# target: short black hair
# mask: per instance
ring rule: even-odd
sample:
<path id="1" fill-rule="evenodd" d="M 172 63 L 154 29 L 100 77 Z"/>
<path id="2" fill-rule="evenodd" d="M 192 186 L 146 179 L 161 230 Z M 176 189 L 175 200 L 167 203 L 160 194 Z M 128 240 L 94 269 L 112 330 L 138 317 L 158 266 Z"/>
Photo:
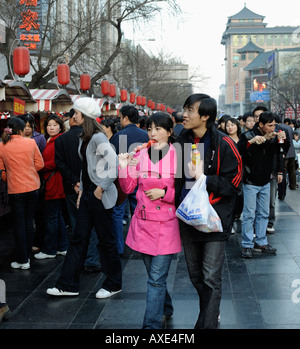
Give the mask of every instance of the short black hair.
<path id="1" fill-rule="evenodd" d="M 120 113 L 124 116 L 123 117 L 127 116 L 130 122 L 136 124 L 138 123 L 139 118 L 139 114 L 137 109 L 133 106 L 129 105 L 125 105 L 120 109 Z"/>
<path id="2" fill-rule="evenodd" d="M 262 113 L 259 118 L 259 122 L 260 122 L 264 125 L 268 123 L 269 123 L 273 122 L 276 118 L 274 114 L 272 112 L 266 111 Z"/>
<path id="3" fill-rule="evenodd" d="M 212 127 L 214 125 L 217 114 L 217 104 L 215 99 L 210 97 L 209 95 L 201 93 L 197 94 L 194 94 L 188 97 L 185 102 L 183 107 L 185 108 L 193 105 L 198 102 L 200 102 L 200 104 L 198 110 L 200 117 L 205 116 L 209 116 L 206 126 L 208 128 Z"/>
<path id="4" fill-rule="evenodd" d="M 268 111 L 268 109 L 264 106 L 257 106 L 253 111 L 252 113 L 253 117 L 255 112 L 260 110 L 264 112 Z"/>
<path id="5" fill-rule="evenodd" d="M 24 113 L 26 114 L 19 115 L 18 118 L 19 118 L 25 122 L 26 125 L 27 121 L 29 123 L 31 128 L 34 129 L 35 123 L 35 119 L 33 115 L 29 113 Z"/>
<path id="6" fill-rule="evenodd" d="M 244 116 L 242 118 L 245 123 L 249 117 L 253 117 L 254 119 L 254 117 L 253 113 L 249 112 L 246 113 L 242 115 Z"/>
<path id="7" fill-rule="evenodd" d="M 65 131 L 64 124 L 64 123 L 61 117 L 55 114 L 49 114 L 44 123 L 44 128 L 45 136 L 48 137 L 49 137 L 49 135 L 47 131 L 47 127 L 50 120 L 54 120 L 56 122 L 60 125 L 60 133 L 63 133 Z"/>

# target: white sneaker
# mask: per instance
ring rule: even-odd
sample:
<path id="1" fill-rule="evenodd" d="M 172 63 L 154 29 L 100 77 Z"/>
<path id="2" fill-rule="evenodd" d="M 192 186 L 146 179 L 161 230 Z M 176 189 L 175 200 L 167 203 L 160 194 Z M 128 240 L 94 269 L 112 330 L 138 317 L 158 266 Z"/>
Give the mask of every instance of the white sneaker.
<path id="1" fill-rule="evenodd" d="M 68 251 L 57 251 L 57 253 L 55 254 L 59 255 L 66 256 L 67 252 Z"/>
<path id="2" fill-rule="evenodd" d="M 46 254 L 42 252 L 40 252 L 36 254 L 33 256 L 37 259 L 41 259 L 54 258 L 56 257 L 56 255 L 52 255 Z"/>
<path id="3" fill-rule="evenodd" d="M 268 226 L 266 232 L 269 233 L 274 233 L 275 231 L 274 227 L 272 226 Z"/>
<path id="4" fill-rule="evenodd" d="M 109 291 L 102 288 L 96 293 L 96 298 L 101 299 L 108 298 L 116 294 L 121 292 L 123 290 L 121 289 L 117 291 Z"/>
<path id="5" fill-rule="evenodd" d="M 55 288 L 48 288 L 46 292 L 48 294 L 54 296 L 75 296 L 79 295 L 79 292 L 75 292 L 63 291 L 58 289 L 54 287 Z"/>
<path id="6" fill-rule="evenodd" d="M 28 260 L 28 263 L 25 263 L 21 264 L 17 262 L 13 262 L 11 263 L 11 267 L 15 269 L 19 269 L 26 270 L 30 268 L 30 260 Z"/>

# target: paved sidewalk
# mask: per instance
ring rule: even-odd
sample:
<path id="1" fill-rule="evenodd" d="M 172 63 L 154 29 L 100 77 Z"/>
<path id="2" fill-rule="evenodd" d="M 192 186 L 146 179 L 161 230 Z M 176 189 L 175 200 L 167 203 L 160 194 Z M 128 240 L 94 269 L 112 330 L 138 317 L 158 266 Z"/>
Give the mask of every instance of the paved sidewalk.
<path id="1" fill-rule="evenodd" d="M 82 274 L 81 279 L 80 296 L 72 298 L 56 298 L 48 296 L 45 292 L 48 287 L 53 287 L 60 273 L 64 257 L 59 256 L 52 260 L 37 260 L 33 258 L 30 269 L 24 271 L 11 269 L 9 254 L 14 245 L 10 229 L 0 219 L 0 260 L 2 259 L 0 270 L 0 279 L 5 280 L 7 291 L 7 302 L 12 312 L 11 318 L 0 325 L 0 329 L 141 329 L 145 306 L 147 277 L 144 266 L 139 254 L 131 251 L 127 246 L 122 258 L 123 274 L 123 291 L 111 298 L 104 300 L 94 298 L 103 280 L 103 274 Z M 220 329 L 300 329 L 300 189 L 293 191 L 288 190 L 285 201 L 276 200 L 276 211 L 275 234 L 268 235 L 269 243 L 277 249 L 277 256 L 269 256 L 257 254 L 250 260 L 241 259 L 240 235 L 241 221 L 235 221 L 236 233 L 232 235 L 227 245 L 221 311 Z M 170 329 L 192 329 L 198 315 L 198 296 L 189 279 L 183 253 L 172 260 L 168 282 L 168 287 L 173 299 L 174 313 L 166 328 Z"/>

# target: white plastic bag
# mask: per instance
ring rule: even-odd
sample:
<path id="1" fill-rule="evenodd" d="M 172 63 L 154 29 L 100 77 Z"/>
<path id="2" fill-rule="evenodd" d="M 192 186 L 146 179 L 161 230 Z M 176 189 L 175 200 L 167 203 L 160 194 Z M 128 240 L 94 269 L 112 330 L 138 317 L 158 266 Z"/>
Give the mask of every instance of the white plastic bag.
<path id="1" fill-rule="evenodd" d="M 196 229 L 202 232 L 208 233 L 213 232 L 223 232 L 221 221 L 218 215 L 210 203 L 209 200 L 208 194 L 206 190 L 206 176 L 202 175 L 196 182 L 191 189 L 177 209 L 176 214 L 177 217 L 186 223 L 192 226 Z"/>

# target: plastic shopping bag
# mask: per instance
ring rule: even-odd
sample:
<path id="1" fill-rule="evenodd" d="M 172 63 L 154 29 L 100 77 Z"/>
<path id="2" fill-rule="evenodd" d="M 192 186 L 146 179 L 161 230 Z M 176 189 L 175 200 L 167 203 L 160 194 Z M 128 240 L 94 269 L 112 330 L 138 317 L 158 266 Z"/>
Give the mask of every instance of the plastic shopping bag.
<path id="1" fill-rule="evenodd" d="M 206 190 L 206 176 L 202 175 L 196 182 L 191 189 L 182 202 L 178 208 L 176 212 L 176 216 L 183 221 L 188 224 L 192 226 L 196 229 L 202 232 L 208 233 L 213 232 L 223 232 L 221 221 L 218 215 L 210 203 L 209 200 L 208 194 Z"/>

